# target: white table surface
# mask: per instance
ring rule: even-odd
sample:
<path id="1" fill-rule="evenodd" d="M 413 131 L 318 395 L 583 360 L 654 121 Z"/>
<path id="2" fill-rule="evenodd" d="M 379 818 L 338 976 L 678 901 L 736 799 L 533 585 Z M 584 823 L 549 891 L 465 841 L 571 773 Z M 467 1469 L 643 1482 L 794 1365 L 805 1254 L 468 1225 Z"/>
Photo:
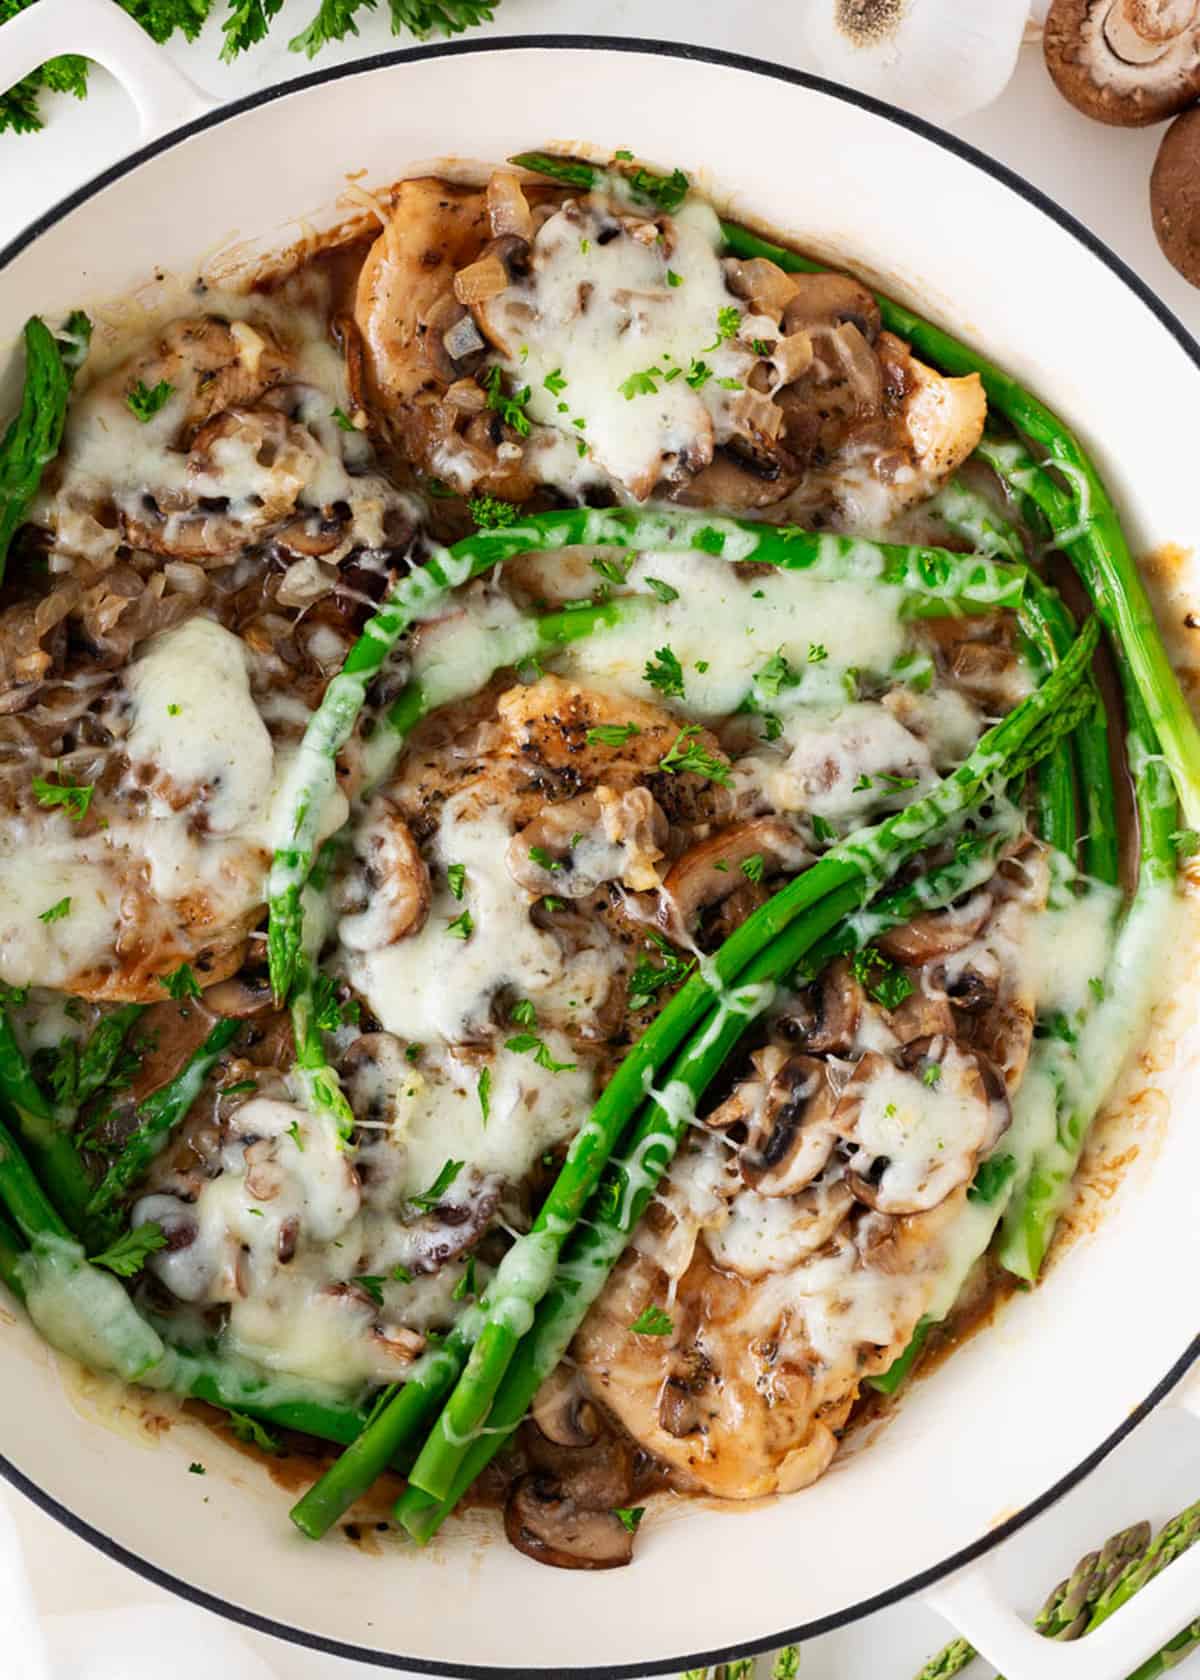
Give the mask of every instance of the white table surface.
<path id="1" fill-rule="evenodd" d="M 1066 106 L 1048 82 L 1038 49 L 1026 46 L 1007 92 L 993 106 L 954 126 L 954 131 L 1035 183 L 1104 239 L 1200 337 L 1200 293 L 1187 286 L 1160 256 L 1149 225 L 1146 187 L 1160 131 L 1126 133 L 1089 123 Z M 1181 1454 L 1196 1457 L 1177 1417 L 1160 1411 L 1084 1485 L 1003 1550 L 995 1566 L 1021 1606 L 1030 1611 L 1079 1556 L 1110 1532 L 1144 1515 L 1160 1523 L 1185 1501 L 1200 1496 L 1200 1473 L 1185 1487 L 1179 1476 Z M 0 137 L 0 247 L 46 206 L 130 149 L 136 138 L 132 109 L 111 78 L 95 68 L 88 102 L 54 101 L 48 131 L 34 138 Z M 480 35 L 536 32 L 638 34 L 740 50 L 755 50 L 746 30 L 749 0 L 505 0 L 497 22 Z M 167 1596 L 76 1539 L 1 1483 L 0 1504 L 11 1512 L 24 1546 L 38 1610 L 51 1621 L 67 1612 L 102 1612 L 161 1604 Z M 802 1665 L 804 1680 L 907 1680 L 948 1635 L 944 1624 L 926 1608 L 910 1603 L 808 1644 Z M 313 0 L 288 0 L 269 44 L 229 68 L 217 63 L 218 29 L 210 22 L 198 46 L 165 48 L 206 91 L 228 99 L 302 72 L 309 65 L 286 52 L 285 39 L 305 22 Z M 282 1680 L 347 1680 L 381 1673 L 248 1634 L 245 1640 Z M 396 45 L 379 14 L 368 18 L 358 39 L 321 55 L 318 66 Z M 763 55 L 795 63 L 787 38 L 790 1 L 769 5 L 759 2 L 771 28 L 758 45 Z M 82 1655 L 71 1680 L 88 1680 Z"/>

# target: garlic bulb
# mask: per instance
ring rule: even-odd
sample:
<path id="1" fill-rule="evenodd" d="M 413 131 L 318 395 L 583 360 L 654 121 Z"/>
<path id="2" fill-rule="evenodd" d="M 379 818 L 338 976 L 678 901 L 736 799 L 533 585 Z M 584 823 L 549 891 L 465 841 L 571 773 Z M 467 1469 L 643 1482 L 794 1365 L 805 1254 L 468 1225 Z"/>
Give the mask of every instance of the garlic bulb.
<path id="1" fill-rule="evenodd" d="M 996 99 L 1012 75 L 1029 12 L 1028 0 L 837 0 L 801 0 L 790 23 L 796 43 L 812 68 L 833 80 L 845 83 L 945 125 Z"/>

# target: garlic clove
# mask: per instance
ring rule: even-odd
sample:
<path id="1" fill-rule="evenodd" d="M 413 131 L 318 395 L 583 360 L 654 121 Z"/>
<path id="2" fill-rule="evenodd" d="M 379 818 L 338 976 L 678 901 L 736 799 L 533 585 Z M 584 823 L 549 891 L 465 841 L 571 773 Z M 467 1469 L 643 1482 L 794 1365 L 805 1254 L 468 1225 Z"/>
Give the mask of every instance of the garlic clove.
<path id="1" fill-rule="evenodd" d="M 1028 0 L 987 0 L 986 6 L 965 6 L 961 0 L 804 0 L 791 24 L 800 50 L 818 72 L 945 125 L 993 102 L 1011 79 L 1028 16 Z"/>

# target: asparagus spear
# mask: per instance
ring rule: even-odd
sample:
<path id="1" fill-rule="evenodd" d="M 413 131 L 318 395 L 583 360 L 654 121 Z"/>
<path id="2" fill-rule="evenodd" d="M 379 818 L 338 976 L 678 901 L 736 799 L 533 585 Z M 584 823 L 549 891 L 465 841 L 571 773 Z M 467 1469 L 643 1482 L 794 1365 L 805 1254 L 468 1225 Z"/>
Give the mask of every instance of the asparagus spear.
<path id="1" fill-rule="evenodd" d="M 138 1179 L 167 1139 L 171 1130 L 190 1108 L 213 1066 L 241 1029 L 240 1020 L 223 1018 L 216 1022 L 201 1045 L 173 1079 L 141 1101 L 135 1112 L 138 1126 L 125 1140 L 120 1153 L 88 1200 L 85 1217 L 98 1229 L 103 1229 L 111 1217 L 115 1204 Z"/>
<path id="2" fill-rule="evenodd" d="M 719 950 L 708 975 L 694 974 L 625 1059 L 569 1153 L 566 1164 L 531 1233 L 511 1250 L 484 1300 L 488 1316 L 461 1380 L 410 1475 L 412 1487 L 444 1502 L 480 1449 L 489 1457 L 498 1443 L 494 1399 L 536 1303 L 555 1278 L 552 1264 L 610 1156 L 629 1109 L 688 1030 L 716 999 L 716 1018 L 696 1039 L 698 1061 L 687 1063 L 689 1079 L 712 1076 L 759 1006 L 769 974 L 758 970 L 777 956 L 783 935 L 799 942 L 782 973 L 795 966 L 812 944 L 880 887 L 883 879 L 964 811 L 994 780 L 1018 773 L 1076 721 L 1072 702 L 1095 643 L 1096 627 L 1088 626 L 1055 674 L 983 738 L 969 759 L 922 800 L 832 850 L 753 915 Z M 592 1278 L 597 1292 L 628 1239 L 642 1184 L 646 1195 L 666 1167 L 686 1118 L 654 1103 L 626 1149 L 626 1159 L 637 1162 L 637 1190 L 621 1198 L 621 1209 L 600 1209 L 593 1221 L 606 1253 L 594 1263 Z M 482 1450 L 475 1437 L 490 1416 Z M 661 1145 L 652 1167 L 646 1150 Z M 670 1089 L 680 1082 L 676 1068 Z"/>
<path id="3" fill-rule="evenodd" d="M 69 1132 L 70 1118 L 59 1114 L 41 1091 L 18 1044 L 6 1011 L 0 1008 L 0 1090 L 11 1118 L 58 1212 L 73 1232 L 81 1227 L 93 1187 Z"/>
<path id="4" fill-rule="evenodd" d="M 966 1669 L 975 1659 L 978 1653 L 965 1639 L 957 1638 L 949 1643 L 923 1666 L 915 1680 L 952 1680 Z"/>
<path id="5" fill-rule="evenodd" d="M 1074 740 L 1083 808 L 1082 866 L 1094 878 L 1116 885 L 1119 877 L 1119 847 L 1115 816 L 1115 793 L 1106 715 L 1101 697 L 1097 689 L 1092 714 L 1081 726 Z M 1069 556 L 1084 539 L 1074 502 L 1035 462 L 1020 442 L 1002 440 L 992 431 L 986 431 L 977 452 L 985 460 L 1017 500 L 1029 525 L 1040 524 Z"/>
<path id="6" fill-rule="evenodd" d="M 9 548 L 37 491 L 45 466 L 54 459 L 60 446 L 73 376 L 85 357 L 91 333 L 91 320 L 83 313 L 75 312 L 67 319 L 61 339 L 56 339 L 39 316 L 30 317 L 24 328 L 26 367 L 20 408 L 0 441 L 0 581 L 2 577 Z"/>

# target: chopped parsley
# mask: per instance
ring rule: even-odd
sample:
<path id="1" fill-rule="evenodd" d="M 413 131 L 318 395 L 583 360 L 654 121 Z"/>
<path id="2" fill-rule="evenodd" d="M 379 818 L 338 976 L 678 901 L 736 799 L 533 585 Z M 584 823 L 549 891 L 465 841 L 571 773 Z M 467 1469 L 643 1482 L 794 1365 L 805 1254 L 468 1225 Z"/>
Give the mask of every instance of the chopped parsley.
<path id="1" fill-rule="evenodd" d="M 148 1257 L 165 1246 L 167 1238 L 160 1223 L 151 1221 L 142 1224 L 125 1233 L 101 1253 L 92 1257 L 91 1264 L 104 1267 L 119 1277 L 128 1279 L 142 1270 Z"/>
<path id="2" fill-rule="evenodd" d="M 509 396 L 504 389 L 502 369 L 495 363 L 489 370 L 485 385 L 488 408 L 500 415 L 502 422 L 510 427 L 521 436 L 529 436 L 531 424 L 524 408 L 532 393 L 530 387 L 526 385 Z"/>
<path id="3" fill-rule="evenodd" d="M 814 838 L 825 843 L 832 842 L 836 836 L 836 832 L 831 824 L 821 815 L 814 813 L 810 813 L 809 819 Z"/>
<path id="4" fill-rule="evenodd" d="M 529 847 L 528 856 L 530 861 L 540 868 L 548 873 L 559 872 L 564 866 L 561 860 L 556 858 L 545 848 L 539 845 Z"/>
<path id="5" fill-rule="evenodd" d="M 556 396 L 560 395 L 562 391 L 566 389 L 568 383 L 562 375 L 561 368 L 556 368 L 546 375 L 543 381 L 544 388 Z"/>
<path id="6" fill-rule="evenodd" d="M 469 910 L 464 910 L 460 915 L 447 923 L 446 932 L 449 936 L 465 941 L 469 939 L 474 931 L 474 922 Z"/>
<path id="7" fill-rule="evenodd" d="M 159 977 L 159 982 L 173 1000 L 180 1002 L 190 998 L 200 999 L 202 992 L 192 969 L 185 961 L 174 972 Z"/>
<path id="8" fill-rule="evenodd" d="M 385 1281 L 384 1277 L 373 1275 L 359 1275 L 352 1278 L 352 1282 L 368 1295 L 376 1307 L 383 1307 L 383 1285 Z"/>
<path id="9" fill-rule="evenodd" d="M 1102 1001 L 1106 994 L 1106 990 L 1104 980 L 1100 977 L 1094 976 L 1089 979 L 1088 983 L 1089 989 L 1097 1001 Z"/>
<path id="10" fill-rule="evenodd" d="M 668 752 L 659 762 L 659 768 L 669 773 L 690 772 L 722 786 L 729 786 L 731 778 L 728 764 L 708 751 L 695 737 L 701 733 L 700 725 L 688 725 L 682 729 Z"/>
<path id="11" fill-rule="evenodd" d="M 448 1159 L 440 1170 L 434 1182 L 428 1190 L 410 1198 L 413 1205 L 428 1211 L 437 1207 L 442 1197 L 459 1175 L 465 1162 Z"/>
<path id="12" fill-rule="evenodd" d="M 873 785 L 871 777 L 865 773 L 861 773 L 854 785 L 852 791 L 857 792 L 869 791 Z"/>
<path id="13" fill-rule="evenodd" d="M 95 790 L 95 784 L 78 785 L 68 782 L 52 783 L 41 776 L 35 776 L 32 783 L 33 791 L 39 805 L 48 808 L 61 806 L 72 821 L 81 821 L 86 815 L 90 807 Z"/>
<path id="14" fill-rule="evenodd" d="M 147 387 L 143 381 L 139 380 L 126 395 L 126 403 L 132 414 L 142 423 L 146 423 L 163 408 L 173 393 L 174 388 L 169 382 L 162 380 L 152 387 Z"/>
<path id="15" fill-rule="evenodd" d="M 679 591 L 668 583 L 655 577 L 647 576 L 644 581 L 661 603 L 668 604 L 679 598 Z"/>
<path id="16" fill-rule="evenodd" d="M 291 1137 L 298 1152 L 304 1153 L 304 1147 L 303 1139 L 298 1120 L 293 1120 L 287 1128 L 287 1135 Z"/>
<path id="17" fill-rule="evenodd" d="M 510 526 L 519 519 L 519 509 L 512 503 L 487 494 L 467 501 L 468 510 L 478 526 L 485 529 L 493 529 Z"/>
<path id="18" fill-rule="evenodd" d="M 671 1333 L 673 1329 L 673 1320 L 663 1309 L 655 1305 L 646 1306 L 629 1327 L 636 1334 L 655 1336 L 663 1336 Z"/>
<path id="19" fill-rule="evenodd" d="M 713 370 L 702 359 L 693 359 L 685 376 L 687 384 L 694 389 L 700 390 L 713 375 Z"/>
<path id="20" fill-rule="evenodd" d="M 902 970 L 876 947 L 869 944 L 851 957 L 851 969 L 854 977 L 873 999 L 888 1009 L 894 1009 L 915 991 L 914 984 Z"/>
<path id="21" fill-rule="evenodd" d="M 390 1276 L 391 1280 L 405 1284 L 410 1284 L 414 1282 L 414 1274 L 402 1264 L 397 1263 L 392 1270 Z"/>
<path id="22" fill-rule="evenodd" d="M 618 386 L 619 393 L 628 401 L 639 395 L 658 393 L 658 386 L 655 381 L 664 377 L 663 370 L 655 366 L 632 373 Z"/>
<path id="23" fill-rule="evenodd" d="M 485 1067 L 480 1072 L 477 1082 L 477 1096 L 484 1126 L 486 1125 L 490 1116 L 490 1096 L 492 1076 L 490 1067 Z"/>
<path id="24" fill-rule="evenodd" d="M 338 995 L 338 982 L 328 975 L 318 973 L 313 984 L 313 1020 L 320 1030 L 331 1033 L 346 1025 L 356 1022 L 361 1011 L 357 1002 L 353 1000 L 342 1002 Z"/>
<path id="25" fill-rule="evenodd" d="M 42 923 L 49 924 L 63 919 L 70 914 L 72 900 L 70 896 L 65 896 L 47 909 L 39 914 L 38 918 Z"/>
<path id="26" fill-rule="evenodd" d="M 765 866 L 765 861 L 762 854 L 753 854 L 742 862 L 740 866 L 742 872 L 750 882 L 757 884 L 763 880 Z"/>
<path id="27" fill-rule="evenodd" d="M 645 1507 L 624 1508 L 618 1507 L 613 1509 L 613 1513 L 619 1520 L 627 1531 L 632 1534 L 636 1532 L 645 1514 Z"/>
<path id="28" fill-rule="evenodd" d="M 667 283 L 670 288 L 679 288 L 684 282 L 682 276 L 672 269 L 668 269 L 666 275 Z"/>
<path id="29" fill-rule="evenodd" d="M 618 149 L 614 154 L 615 160 L 629 161 L 633 161 L 633 151 L 626 149 Z"/>
<path id="30" fill-rule="evenodd" d="M 422 1053 L 423 1046 L 418 1043 L 409 1043 L 404 1051 L 406 1060 L 411 1064 L 415 1064 L 419 1059 Z"/>
<path id="31" fill-rule="evenodd" d="M 762 713 L 764 739 L 769 742 L 777 741 L 783 734 L 783 726 L 782 721 L 777 714 L 771 713 Z"/>
<path id="32" fill-rule="evenodd" d="M 451 1298 L 457 1302 L 477 1295 L 475 1260 L 472 1255 L 468 1260 L 463 1274 L 453 1288 Z"/>
<path id="33" fill-rule="evenodd" d="M 932 1088 L 936 1087 L 940 1081 L 942 1073 L 942 1065 L 935 1061 L 930 1061 L 925 1067 L 922 1073 L 922 1081 L 927 1087 Z"/>
<path id="34" fill-rule="evenodd" d="M 589 564 L 607 581 L 618 586 L 623 585 L 627 580 L 629 570 L 633 560 L 621 561 L 609 558 L 593 558 Z"/>
<path id="35" fill-rule="evenodd" d="M 770 699 L 775 699 L 786 689 L 796 686 L 801 680 L 797 673 L 793 670 L 780 648 L 766 662 L 755 675 L 754 684 L 758 693 Z"/>
<path id="36" fill-rule="evenodd" d="M 448 887 L 453 897 L 458 901 L 462 900 L 465 888 L 466 870 L 464 865 L 460 863 L 455 863 L 448 866 L 446 871 Z"/>
<path id="37" fill-rule="evenodd" d="M 587 744 L 615 747 L 623 746 L 633 737 L 640 733 L 640 727 L 634 723 L 595 726 L 587 731 L 586 738 Z"/>
<path id="38" fill-rule="evenodd" d="M 751 340 L 751 347 L 755 354 L 761 357 L 767 357 L 771 354 L 771 350 L 766 341 L 761 338 L 756 337 Z"/>
<path id="39" fill-rule="evenodd" d="M 543 908 L 548 912 L 553 912 L 562 910 L 565 906 L 565 900 L 551 895 L 544 895 L 540 901 Z"/>
<path id="40" fill-rule="evenodd" d="M 332 408 L 331 417 L 341 431 L 348 432 L 353 432 L 358 429 L 350 418 L 340 406 Z"/>
<path id="41" fill-rule="evenodd" d="M 206 1467 L 198 1461 L 194 1461 L 189 1464 L 188 1469 L 189 1473 L 202 1476 L 206 1474 Z"/>
<path id="42" fill-rule="evenodd" d="M 169 716 L 177 716 L 181 715 L 182 707 L 176 703 L 169 703 L 166 708 Z"/>
<path id="43" fill-rule="evenodd" d="M 690 960 L 681 959 L 664 936 L 654 930 L 648 934 L 647 948 L 656 948 L 664 959 L 661 966 L 656 966 L 644 958 L 635 967 L 629 979 L 628 1006 L 631 1011 L 637 1012 L 653 1000 L 662 989 L 680 983 L 690 972 L 693 965 Z"/>
<path id="44" fill-rule="evenodd" d="M 278 1438 L 259 1421 L 244 1413 L 231 1410 L 227 1414 L 229 1425 L 236 1438 L 245 1443 L 254 1445 L 268 1454 L 275 1455 L 281 1450 Z"/>
<path id="45" fill-rule="evenodd" d="M 666 696 L 683 697 L 685 692 L 682 666 L 672 649 L 668 645 L 657 650 L 653 658 L 646 662 L 643 673 L 645 682 Z"/>
<path id="46" fill-rule="evenodd" d="M 505 1041 L 505 1047 L 515 1053 L 522 1054 L 531 1053 L 537 1066 L 552 1073 L 575 1070 L 578 1064 L 555 1061 L 544 1040 L 535 1034 L 525 1032 L 513 1036 Z"/>
<path id="47" fill-rule="evenodd" d="M 883 773 L 877 775 L 877 780 L 887 787 L 897 791 L 910 790 L 918 785 L 918 777 L 904 777 Z"/>
<path id="48" fill-rule="evenodd" d="M 727 305 L 718 310 L 716 322 L 716 338 L 711 345 L 704 347 L 706 353 L 718 349 L 723 342 L 736 335 L 740 327 L 742 316 L 736 305 Z"/>
<path id="49" fill-rule="evenodd" d="M 533 1026 L 537 1024 L 537 1014 L 536 1007 L 530 999 L 520 999 L 513 1003 L 510 1011 L 511 1019 L 517 1024 L 523 1026 Z"/>
<path id="50" fill-rule="evenodd" d="M 828 651 L 825 645 L 820 643 L 810 643 L 808 654 L 808 663 L 819 663 L 825 661 L 828 656 Z"/>

